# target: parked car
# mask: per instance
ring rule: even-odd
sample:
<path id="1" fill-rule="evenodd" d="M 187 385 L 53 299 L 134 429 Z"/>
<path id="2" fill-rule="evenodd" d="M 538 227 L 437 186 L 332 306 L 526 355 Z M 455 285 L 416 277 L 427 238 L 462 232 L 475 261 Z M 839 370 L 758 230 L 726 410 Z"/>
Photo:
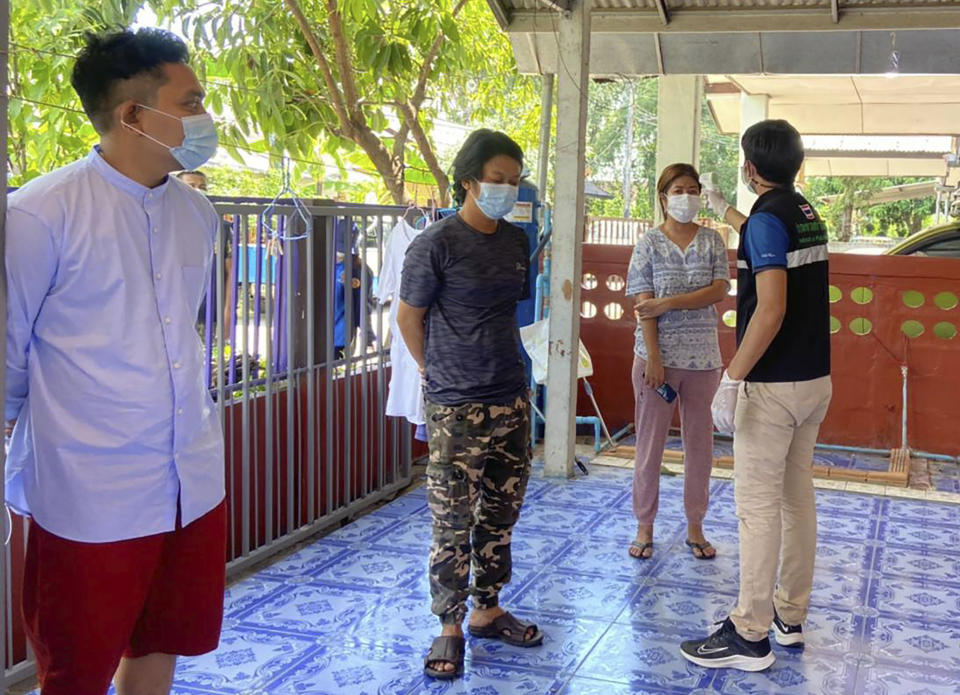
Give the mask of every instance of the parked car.
<path id="1" fill-rule="evenodd" d="M 908 255 L 934 257 L 960 258 L 960 220 L 954 220 L 948 223 L 936 226 L 917 232 L 886 251 L 885 255 Z"/>

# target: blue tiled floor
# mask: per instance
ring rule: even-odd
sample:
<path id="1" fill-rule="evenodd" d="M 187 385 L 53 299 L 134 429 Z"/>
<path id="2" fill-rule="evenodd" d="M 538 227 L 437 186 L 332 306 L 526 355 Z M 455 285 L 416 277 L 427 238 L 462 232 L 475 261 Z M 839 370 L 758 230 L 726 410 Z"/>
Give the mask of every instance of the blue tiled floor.
<path id="1" fill-rule="evenodd" d="M 223 640 L 216 654 L 182 660 L 177 675 L 175 694 L 344 695 L 468 694 L 477 695 L 560 693 L 564 695 L 691 694 L 747 695 L 782 694 L 944 695 L 960 693 L 960 560 L 954 551 L 960 543 L 960 506 L 818 490 L 820 540 L 811 613 L 806 626 L 808 646 L 800 652 L 774 647 L 778 661 L 768 672 L 706 671 L 687 664 L 678 653 L 680 640 L 705 635 L 733 606 L 738 582 L 737 533 L 730 482 L 715 480 L 706 533 L 720 551 L 716 562 L 697 561 L 685 550 L 680 478 L 663 477 L 654 559 L 646 563 L 629 558 L 625 549 L 635 529 L 630 502 L 630 470 L 593 467 L 591 476 L 567 482 L 532 479 L 526 505 L 514 535 L 515 571 L 502 602 L 521 617 L 536 620 L 547 635 L 542 648 L 516 649 L 495 641 L 469 640 L 465 678 L 451 683 L 431 682 L 421 676 L 422 656 L 439 626 L 429 610 L 426 559 L 431 529 L 424 490 L 419 489 L 228 589 Z"/>

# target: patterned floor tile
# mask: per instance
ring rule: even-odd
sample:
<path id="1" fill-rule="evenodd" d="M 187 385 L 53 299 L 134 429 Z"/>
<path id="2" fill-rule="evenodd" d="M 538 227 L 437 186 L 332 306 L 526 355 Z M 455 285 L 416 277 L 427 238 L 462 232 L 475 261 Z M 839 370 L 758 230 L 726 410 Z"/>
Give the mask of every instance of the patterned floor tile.
<path id="1" fill-rule="evenodd" d="M 620 511 L 615 511 L 599 515 L 585 533 L 592 538 L 607 539 L 616 539 L 628 545 L 636 536 L 637 521 L 632 512 Z M 672 543 L 679 529 L 685 527 L 685 522 L 673 517 L 659 516 L 654 524 L 654 542 L 658 544 Z"/>
<path id="2" fill-rule="evenodd" d="M 603 512 L 592 509 L 580 509 L 575 506 L 561 506 L 538 503 L 525 505 L 521 511 L 519 520 L 515 529 L 515 534 L 519 534 L 527 530 L 534 530 L 551 533 L 562 536 L 576 535 L 592 524 Z"/>
<path id="3" fill-rule="evenodd" d="M 275 680 L 264 692 L 270 695 L 369 695 L 376 693 L 399 695 L 410 692 L 421 692 L 419 686 L 422 682 L 422 661 L 419 655 L 357 641 L 338 646 L 318 649 L 284 676 Z"/>
<path id="4" fill-rule="evenodd" d="M 569 680 L 561 691 L 561 695 L 660 695 L 664 692 L 658 689 L 656 690 L 639 688 L 623 683 L 617 683 L 578 676 L 575 676 Z M 687 691 L 692 693 L 697 691 Z"/>
<path id="5" fill-rule="evenodd" d="M 849 695 L 855 687 L 858 658 L 844 658 L 844 653 L 817 652 L 806 650 L 786 650 L 775 646 L 776 662 L 766 671 L 755 673 L 730 670 L 720 670 L 713 686 L 714 691 L 723 695 L 823 695 Z"/>
<path id="6" fill-rule="evenodd" d="M 960 673 L 960 624 L 943 624 L 906 619 L 881 616 L 868 621 L 866 632 L 869 652 L 878 662 L 899 664 L 908 663 L 920 668 L 941 669 L 955 673 Z"/>
<path id="7" fill-rule="evenodd" d="M 554 675 L 512 667 L 492 664 L 469 664 L 463 677 L 454 681 L 440 681 L 427 678 L 420 685 L 409 691 L 407 695 L 522 695 L 545 694 L 552 695 L 558 692 L 562 685 Z"/>
<path id="8" fill-rule="evenodd" d="M 955 554 L 944 554 L 939 552 L 919 551 L 895 547 L 878 548 L 874 568 L 885 577 L 904 577 L 916 580 L 956 585 L 960 585 L 960 558 Z"/>
<path id="9" fill-rule="evenodd" d="M 645 563 L 628 557 L 627 547 L 636 530 L 631 497 L 631 470 L 594 466 L 594 474 L 569 482 L 544 478 L 538 466 L 514 538 L 514 577 L 501 594 L 502 604 L 524 619 L 536 621 L 547 634 L 543 647 L 518 649 L 497 641 L 468 639 L 465 678 L 448 684 L 423 678 L 422 657 L 440 628 L 430 609 L 427 557 L 431 532 L 425 492 L 418 488 L 228 589 L 222 647 L 213 654 L 180 661 L 174 695 L 255 693 L 259 695 L 532 695 L 562 693 L 573 695 L 848 695 L 956 695 L 960 688 L 960 563 L 952 550 L 960 541 L 960 505 L 818 490 L 819 540 L 811 610 L 805 624 L 806 649 L 797 651 L 773 646 L 778 660 L 767 672 L 706 671 L 688 664 L 678 652 L 680 641 L 705 635 L 732 609 L 738 589 L 738 542 L 732 482 L 715 480 L 705 531 L 720 553 L 713 562 L 696 561 L 685 546 L 681 477 L 664 476 L 661 481 L 661 512 L 656 522 L 654 559 Z"/>
<path id="10" fill-rule="evenodd" d="M 325 565 L 331 563 L 339 558 L 343 558 L 349 555 L 351 546 L 345 543 L 322 539 L 295 552 L 277 561 L 261 572 L 259 576 L 266 577 L 277 577 L 281 579 L 289 577 L 295 577 L 313 574 Z"/>
<path id="11" fill-rule="evenodd" d="M 937 524 L 955 527 L 960 524 L 960 505 L 952 505 L 929 502 L 910 501 L 899 499 L 890 499 L 884 501 L 885 506 L 884 513 L 888 519 L 893 519 L 912 524 Z"/>
<path id="12" fill-rule="evenodd" d="M 554 671 L 573 671 L 591 651 L 609 627 L 606 621 L 583 619 L 572 619 L 533 613 L 529 611 L 517 610 L 514 614 L 521 620 L 537 624 L 544 634 L 543 644 L 538 647 L 524 648 L 508 645 L 498 640 L 469 638 L 469 648 L 472 660 L 513 667 L 523 667 L 547 672 Z"/>
<path id="13" fill-rule="evenodd" d="M 378 511 L 359 518 L 340 529 L 330 534 L 325 538 L 345 544 L 368 541 L 372 538 L 382 533 L 388 528 L 399 523 L 398 518 L 389 515 L 379 509 Z"/>
<path id="14" fill-rule="evenodd" d="M 341 635 L 349 633 L 378 603 L 379 597 L 376 590 L 310 583 L 290 585 L 286 590 L 275 593 L 267 600 L 244 613 L 235 616 L 243 625 L 285 631 L 305 635 L 318 636 L 336 633 Z"/>
<path id="15" fill-rule="evenodd" d="M 544 613 L 571 618 L 585 618 L 614 620 L 625 607 L 636 591 L 636 586 L 631 582 L 615 578 L 546 569 L 535 578 L 516 596 L 515 605 L 534 613 Z"/>
<path id="16" fill-rule="evenodd" d="M 585 478 L 565 483 L 555 483 L 548 486 L 539 496 L 538 500 L 551 505 L 601 509 L 607 509 L 616 504 L 624 495 L 629 493 L 629 487 L 593 481 Z"/>
<path id="17" fill-rule="evenodd" d="M 685 638 L 678 634 L 664 632 L 655 628 L 618 623 L 612 626 L 577 671 L 577 675 L 626 684 L 640 690 L 645 688 L 658 692 L 685 692 L 709 686 L 715 674 L 710 670 L 698 668 L 685 660 L 680 653 L 679 644 Z"/>
<path id="18" fill-rule="evenodd" d="M 862 541 L 843 541 L 824 537 L 818 541 L 815 564 L 817 569 L 836 574 L 855 575 L 869 571 L 874 562 L 873 549 Z"/>
<path id="19" fill-rule="evenodd" d="M 329 582 L 360 587 L 377 587 L 386 589 L 406 587 L 426 572 L 427 557 L 424 553 L 407 552 L 379 547 L 359 547 L 346 557 L 339 559 L 328 565 L 318 573 L 317 577 Z"/>
<path id="20" fill-rule="evenodd" d="M 655 562 L 635 558 L 629 555 L 628 547 L 633 538 L 633 533 L 616 537 L 600 537 L 594 536 L 571 540 L 555 560 L 553 564 L 556 568 L 569 571 L 604 575 L 641 583 L 654 571 Z M 662 539 L 657 537 L 656 542 L 668 548 L 671 542 L 670 538 Z"/>
<path id="21" fill-rule="evenodd" d="M 257 691 L 288 672 L 296 663 L 307 656 L 317 645 L 316 639 L 240 626 L 225 630 L 221 635 L 220 646 L 216 652 L 197 657 L 180 658 L 175 679 L 178 685 L 201 688 L 219 693 L 244 694 Z"/>
<path id="22" fill-rule="evenodd" d="M 855 516 L 867 518 L 877 514 L 884 504 L 884 500 L 873 496 L 830 491 L 818 490 L 816 494 L 817 511 L 820 516 L 840 515 L 845 516 Z"/>
<path id="23" fill-rule="evenodd" d="M 885 615 L 899 618 L 960 624 L 960 586 L 947 586 L 939 582 L 928 582 L 895 578 L 885 578 L 870 588 L 869 605 Z"/>
<path id="24" fill-rule="evenodd" d="M 379 511 L 384 515 L 399 518 L 405 517 L 422 511 L 427 506 L 427 494 L 425 486 L 421 486 L 410 491 L 400 496 L 396 499 L 384 505 Z"/>
<path id="25" fill-rule="evenodd" d="M 714 560 L 699 560 L 693 557 L 685 546 L 670 554 L 663 559 L 657 570 L 657 576 L 667 578 L 673 583 L 696 588 L 711 587 L 728 592 L 735 592 L 739 581 L 739 558 L 726 543 L 717 544 L 718 554 Z"/>
<path id="26" fill-rule="evenodd" d="M 268 577 L 262 574 L 246 578 L 227 587 L 225 592 L 224 613 L 225 617 L 231 618 L 259 603 L 269 598 L 273 593 L 283 589 L 285 585 L 282 580 Z"/>
<path id="27" fill-rule="evenodd" d="M 904 546 L 914 549 L 922 548 L 934 552 L 953 551 L 960 543 L 960 522 L 952 526 L 907 523 L 893 517 L 881 522 L 881 537 L 886 545 Z"/>
<path id="28" fill-rule="evenodd" d="M 836 538 L 841 540 L 858 539 L 870 540 L 877 537 L 877 521 L 870 516 L 851 516 L 826 514 L 820 513 L 818 517 L 818 537 L 830 539 Z"/>
<path id="29" fill-rule="evenodd" d="M 395 525 L 390 526 L 385 530 L 371 538 L 371 545 L 418 553 L 425 557 L 429 552 L 432 539 L 432 522 L 415 513 L 402 519 Z"/>
<path id="30" fill-rule="evenodd" d="M 628 623 L 641 627 L 653 625 L 694 633 L 699 630 L 708 629 L 714 622 L 723 620 L 736 605 L 736 595 L 719 593 L 715 591 L 691 592 L 689 587 L 670 585 L 666 578 L 655 583 L 649 583 L 643 587 L 617 619 L 617 623 Z"/>
<path id="31" fill-rule="evenodd" d="M 956 695 L 960 690 L 960 677 L 955 673 L 936 672 L 912 669 L 908 663 L 897 665 L 880 665 L 867 667 L 861 666 L 854 691 L 856 695 Z"/>
<path id="32" fill-rule="evenodd" d="M 514 562 L 523 564 L 542 565 L 548 564 L 572 542 L 566 537 L 535 530 L 529 530 L 513 534 L 511 545 L 511 551 Z"/>

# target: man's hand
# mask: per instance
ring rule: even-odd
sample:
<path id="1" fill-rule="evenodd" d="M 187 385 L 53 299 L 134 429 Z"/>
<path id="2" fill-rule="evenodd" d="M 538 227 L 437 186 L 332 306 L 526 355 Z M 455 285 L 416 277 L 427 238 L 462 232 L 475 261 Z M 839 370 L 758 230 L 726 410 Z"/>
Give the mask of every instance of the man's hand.
<path id="1" fill-rule="evenodd" d="M 713 421 L 718 431 L 725 434 L 734 434 L 735 427 L 734 422 L 737 405 L 739 388 L 742 381 L 733 379 L 725 371 L 711 406 Z"/>
<path id="2" fill-rule="evenodd" d="M 636 301 L 634 306 L 635 314 L 638 320 L 649 319 L 654 319 L 671 310 L 670 302 L 669 298 L 653 298 L 651 299 L 643 299 Z"/>

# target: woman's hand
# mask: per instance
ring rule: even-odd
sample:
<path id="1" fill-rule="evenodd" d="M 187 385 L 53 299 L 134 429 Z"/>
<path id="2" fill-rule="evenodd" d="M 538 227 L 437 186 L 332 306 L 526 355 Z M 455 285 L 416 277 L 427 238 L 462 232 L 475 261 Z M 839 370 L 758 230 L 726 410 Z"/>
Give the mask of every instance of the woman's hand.
<path id="1" fill-rule="evenodd" d="M 664 369 L 660 357 L 653 358 L 648 358 L 645 363 L 644 378 L 646 385 L 652 389 L 658 389 L 665 381 Z"/>
<path id="2" fill-rule="evenodd" d="M 643 299 L 636 302 L 634 306 L 634 310 L 638 320 L 649 319 L 654 319 L 671 310 L 669 298 L 653 298 L 649 299 Z"/>

